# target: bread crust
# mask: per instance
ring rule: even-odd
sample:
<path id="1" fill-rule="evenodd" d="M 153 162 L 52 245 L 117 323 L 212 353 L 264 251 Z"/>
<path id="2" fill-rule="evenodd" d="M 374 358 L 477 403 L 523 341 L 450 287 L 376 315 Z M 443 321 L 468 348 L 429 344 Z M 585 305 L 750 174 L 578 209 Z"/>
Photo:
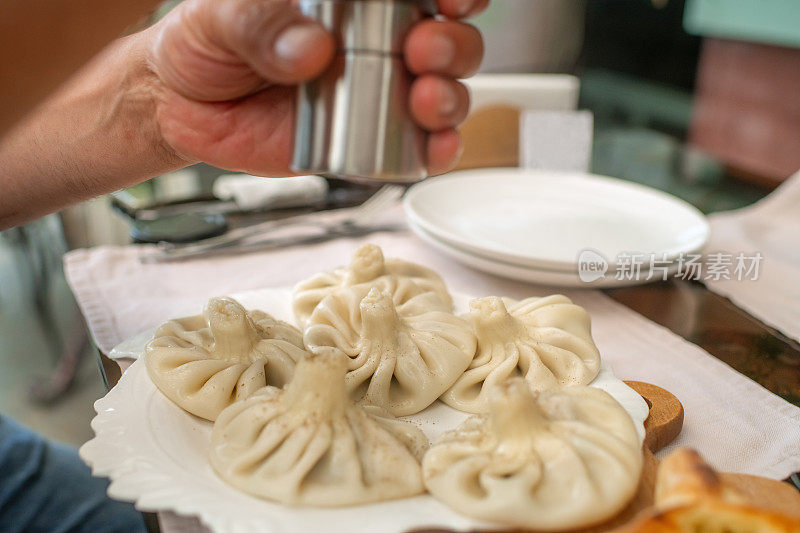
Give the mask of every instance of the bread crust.
<path id="1" fill-rule="evenodd" d="M 619 529 L 618 533 L 696 533 L 715 532 L 738 533 L 800 533 L 800 520 L 754 506 L 738 491 L 728 483 L 693 450 L 684 448 L 676 450 L 659 465 L 656 483 L 654 508 L 646 511 L 631 525 Z"/>

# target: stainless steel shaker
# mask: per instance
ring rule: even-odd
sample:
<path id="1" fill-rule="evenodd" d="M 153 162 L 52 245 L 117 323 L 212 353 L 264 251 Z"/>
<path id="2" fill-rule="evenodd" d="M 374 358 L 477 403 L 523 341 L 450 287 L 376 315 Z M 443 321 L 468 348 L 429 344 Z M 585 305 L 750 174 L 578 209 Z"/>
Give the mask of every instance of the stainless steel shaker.
<path id="1" fill-rule="evenodd" d="M 435 0 L 298 0 L 299 7 L 305 15 L 318 21 L 337 39 L 338 51 L 330 68 L 320 78 L 299 86 L 292 170 L 300 173 L 317 174 L 356 181 L 373 180 L 393 182 L 415 182 L 426 178 L 426 134 L 414 123 L 409 110 L 409 94 L 412 78 L 401 56 L 406 35 L 415 23 L 435 13 Z"/>

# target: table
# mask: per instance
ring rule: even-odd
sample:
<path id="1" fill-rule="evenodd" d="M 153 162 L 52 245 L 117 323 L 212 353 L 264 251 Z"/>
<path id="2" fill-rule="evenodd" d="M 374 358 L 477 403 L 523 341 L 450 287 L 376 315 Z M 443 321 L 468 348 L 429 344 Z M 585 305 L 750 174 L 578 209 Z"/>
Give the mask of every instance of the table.
<path id="1" fill-rule="evenodd" d="M 671 330 L 685 339 L 700 346 L 709 353 L 791 403 L 800 406 L 800 344 L 784 336 L 738 308 L 728 300 L 708 291 L 703 284 L 677 279 L 631 288 L 614 289 L 605 291 L 607 295 L 653 321 Z M 122 375 L 119 366 L 103 354 L 99 354 L 106 386 L 113 387 Z M 158 522 L 153 515 L 146 515 L 149 527 L 156 530 Z M 800 491 L 800 476 L 796 475 L 786 481 L 794 484 Z"/>
<path id="2" fill-rule="evenodd" d="M 679 279 L 636 287 L 605 290 L 607 295 L 653 321 L 671 330 L 685 339 L 698 345 L 711 354 L 791 403 L 800 406 L 800 344 L 780 334 L 738 308 L 726 299 L 707 290 L 704 285 Z M 122 376 L 120 366 L 98 351 L 103 376 L 109 388 L 114 386 Z M 152 514 L 145 514 L 145 519 L 151 531 L 158 531 L 158 518 Z M 800 475 L 786 480 L 800 489 Z"/>

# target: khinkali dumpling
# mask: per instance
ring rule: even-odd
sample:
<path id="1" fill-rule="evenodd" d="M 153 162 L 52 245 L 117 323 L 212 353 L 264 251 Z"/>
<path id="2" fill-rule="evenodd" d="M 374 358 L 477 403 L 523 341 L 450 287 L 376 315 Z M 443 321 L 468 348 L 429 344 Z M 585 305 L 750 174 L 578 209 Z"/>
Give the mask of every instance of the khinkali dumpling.
<path id="1" fill-rule="evenodd" d="M 374 408 L 361 408 L 349 400 L 344 381 L 346 361 L 340 357 L 308 357 L 298 363 L 293 380 L 283 390 L 267 387 L 245 401 L 234 404 L 220 414 L 212 431 L 211 463 L 219 476 L 235 487 L 248 493 L 286 504 L 330 507 L 362 504 L 417 495 L 424 491 L 418 458 L 429 445 L 426 436 L 412 424 L 387 417 Z"/>
<path id="2" fill-rule="evenodd" d="M 310 318 L 305 335 L 306 346 L 313 353 L 325 355 L 346 355 L 349 364 L 346 382 L 354 400 L 384 408 L 396 416 L 411 415 L 424 410 L 455 382 L 472 360 L 476 347 L 475 337 L 468 323 L 448 312 L 435 310 L 414 314 L 429 296 L 425 294 L 412 298 L 404 307 L 396 308 L 390 294 L 376 288 L 354 287 L 331 294 L 320 303 Z"/>
<path id="3" fill-rule="evenodd" d="M 510 377 L 523 376 L 534 391 L 539 391 L 558 386 L 589 384 L 600 371 L 600 355 L 591 335 L 590 319 L 588 313 L 565 296 L 557 295 L 542 298 L 532 298 L 517 302 L 509 301 L 508 307 L 503 299 L 495 297 L 476 299 L 470 303 L 471 311 L 468 315 L 478 339 L 477 354 L 467 370 L 441 398 L 445 403 L 458 410 L 475 413 L 485 412 L 487 408 L 487 392 Z"/>
<path id="4" fill-rule="evenodd" d="M 431 447 L 423 459 L 423 471 L 426 487 L 438 499 L 466 515 L 522 528 L 551 531 L 571 529 L 599 523 L 619 512 L 633 496 L 638 486 L 642 464 L 642 453 L 636 429 L 627 412 L 607 392 L 591 387 L 569 387 L 534 393 L 523 379 L 515 378 L 491 390 L 489 414 L 473 416 L 456 429 L 447 433 Z"/>
<path id="5" fill-rule="evenodd" d="M 453 301 L 441 277 L 431 269 L 400 259 L 384 259 L 381 248 L 375 245 L 368 244 L 360 247 L 355 251 L 349 266 L 322 273 L 298 284 L 294 291 L 293 306 L 298 323 L 304 326 L 318 304 L 327 296 L 337 289 L 359 285 L 377 286 L 391 294 L 395 303 L 400 306 L 412 297 L 428 291 L 437 297 L 427 301 L 428 305 L 446 311 L 452 311 Z"/>
<path id="6" fill-rule="evenodd" d="M 255 391 L 268 385 L 280 387 L 291 379 L 296 361 L 306 355 L 301 332 L 289 324 L 279 321 L 260 311 L 248 311 L 232 298 L 214 298 L 207 303 L 202 315 L 168 321 L 157 329 L 153 339 L 147 346 L 145 360 L 149 375 L 157 387 L 173 402 L 194 415 L 213 421 L 222 410 L 233 402 L 246 398 Z"/>

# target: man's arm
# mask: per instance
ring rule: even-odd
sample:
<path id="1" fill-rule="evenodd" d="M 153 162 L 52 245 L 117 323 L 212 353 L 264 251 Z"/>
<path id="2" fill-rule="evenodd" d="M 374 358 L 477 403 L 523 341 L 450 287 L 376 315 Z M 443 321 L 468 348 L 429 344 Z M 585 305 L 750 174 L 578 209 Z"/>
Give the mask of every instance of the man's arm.
<path id="1" fill-rule="evenodd" d="M 187 164 L 164 144 L 156 120 L 156 89 L 155 76 L 148 68 L 143 44 L 148 36 L 145 32 L 119 40 L 95 58 L 54 95 L 28 115 L 0 141 L 0 229 L 7 228 L 101 194 L 113 191 Z"/>
<path id="2" fill-rule="evenodd" d="M 201 160 L 218 167 L 265 176 L 288 176 L 292 149 L 295 93 L 291 86 L 321 74 L 334 55 L 335 42 L 319 24 L 302 16 L 288 0 L 186 0 L 154 27 L 115 42 L 0 140 L 0 230 L 83 200 L 145 180 L 158 174 Z M 428 131 L 428 168 L 431 173 L 443 173 L 454 165 L 461 144 L 455 127 L 466 117 L 469 105 L 468 91 L 457 79 L 476 72 L 484 52 L 479 31 L 460 20 L 484 9 L 489 0 L 438 0 L 443 19 L 423 21 L 414 28 L 406 40 L 406 64 L 417 77 L 411 89 L 410 110 L 420 127 Z"/>

